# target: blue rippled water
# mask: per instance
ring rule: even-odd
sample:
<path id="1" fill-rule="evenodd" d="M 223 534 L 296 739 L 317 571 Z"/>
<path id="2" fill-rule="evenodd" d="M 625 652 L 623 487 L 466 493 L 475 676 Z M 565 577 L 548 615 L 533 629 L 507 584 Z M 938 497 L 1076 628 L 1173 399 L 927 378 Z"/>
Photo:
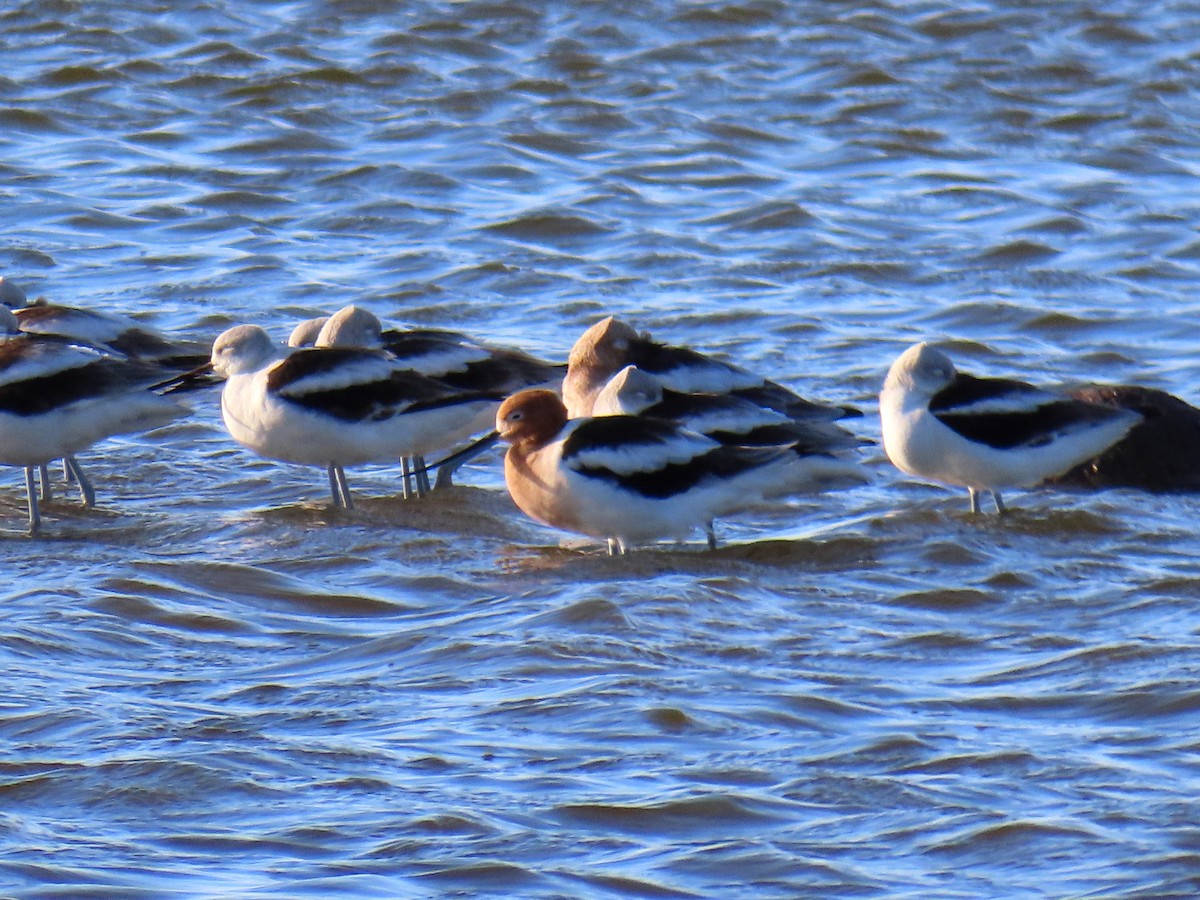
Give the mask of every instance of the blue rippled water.
<path id="1" fill-rule="evenodd" d="M 405 503 L 392 468 L 354 470 L 355 514 L 330 511 L 322 473 L 257 460 L 227 439 L 213 397 L 197 396 L 193 417 L 146 435 L 106 442 L 87 455 L 101 507 L 48 503 L 44 539 L 25 537 L 19 472 L 0 484 L 5 586 L 0 595 L 0 894 L 19 898 L 328 896 L 711 897 L 1181 897 L 1200 894 L 1200 616 L 1194 497 L 1116 491 L 1015 493 L 1009 518 L 971 518 L 962 495 L 899 476 L 874 446 L 863 454 L 873 483 L 724 523 L 721 549 L 666 545 L 614 560 L 523 519 L 505 495 L 494 455 L 465 468 L 454 490 Z M 584 327 L 612 312 L 665 339 L 734 359 L 814 398 L 862 407 L 859 434 L 878 438 L 875 397 L 890 361 L 916 339 L 947 341 L 964 369 L 1037 381 L 1133 381 L 1197 400 L 1200 266 L 1200 39 L 1193 3 L 857 2 L 435 2 L 81 3 L 53 0 L 0 9 L 0 274 L 55 302 L 126 311 L 177 336 L 208 342 L 231 323 L 257 322 L 282 339 L 297 320 L 356 302 L 392 323 L 445 325 L 560 360 Z"/>

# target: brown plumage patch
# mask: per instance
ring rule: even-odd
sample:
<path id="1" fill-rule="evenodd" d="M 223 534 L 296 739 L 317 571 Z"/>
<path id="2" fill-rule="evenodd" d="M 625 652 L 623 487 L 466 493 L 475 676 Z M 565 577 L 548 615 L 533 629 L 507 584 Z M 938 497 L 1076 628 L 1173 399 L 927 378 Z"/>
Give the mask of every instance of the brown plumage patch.
<path id="1" fill-rule="evenodd" d="M 1071 390 L 1069 395 L 1078 400 L 1136 411 L 1145 417 L 1124 438 L 1095 458 L 1083 463 L 1050 483 L 1093 488 L 1115 487 L 1140 489 L 1153 492 L 1200 492 L 1200 410 L 1164 391 L 1132 385 L 1092 385 Z"/>

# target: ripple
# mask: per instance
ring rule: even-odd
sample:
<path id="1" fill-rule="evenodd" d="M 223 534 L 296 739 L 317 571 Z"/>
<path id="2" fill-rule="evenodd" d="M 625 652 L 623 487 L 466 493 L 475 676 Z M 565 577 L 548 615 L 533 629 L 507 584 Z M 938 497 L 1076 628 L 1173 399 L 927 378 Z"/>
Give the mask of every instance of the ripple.
<path id="1" fill-rule="evenodd" d="M 131 621 L 165 626 L 200 633 L 241 633 L 253 630 L 244 622 L 211 614 L 172 611 L 138 596 L 126 595 L 117 595 L 102 599 L 91 605 L 94 609 Z M 143 586 L 137 582 L 128 586 L 135 589 Z"/>
<path id="2" fill-rule="evenodd" d="M 963 589 L 941 589 L 937 590 L 912 592 L 894 598 L 892 602 L 898 605 L 922 609 L 969 609 L 992 604 L 993 600 L 990 594 L 983 591 Z"/>
<path id="3" fill-rule="evenodd" d="M 755 802 L 737 795 L 711 795 L 645 806 L 604 804 L 570 804 L 558 806 L 554 811 L 557 818 L 566 824 L 647 834 L 716 833 L 723 829 L 760 827 L 779 820 L 775 813 Z"/>
<path id="4" fill-rule="evenodd" d="M 484 887 L 490 891 L 499 888 L 511 889 L 521 887 L 531 887 L 542 879 L 532 870 L 517 864 L 499 861 L 454 865 L 424 873 L 421 878 L 435 882 Z"/>
<path id="5" fill-rule="evenodd" d="M 1036 241 L 1022 239 L 1006 243 L 983 252 L 978 258 L 982 261 L 1014 265 L 1041 262 L 1053 256 L 1057 255 L 1060 251 L 1053 247 Z"/>
<path id="6" fill-rule="evenodd" d="M 697 224 L 710 225 L 720 225 L 732 230 L 758 231 L 780 229 L 788 229 L 804 225 L 814 217 L 797 204 L 782 202 L 771 202 L 701 220 Z"/>
<path id="7" fill-rule="evenodd" d="M 0 109 L 0 126 L 14 130 L 38 133 L 54 133 L 66 131 L 65 127 L 54 117 L 46 113 L 20 108 L 7 107 Z"/>
<path id="8" fill-rule="evenodd" d="M 1008 517 L 968 517 L 964 498 L 896 475 L 878 445 L 862 453 L 875 482 L 723 523 L 721 548 L 665 544 L 611 560 L 595 542 L 568 544 L 512 508 L 495 455 L 463 470 L 456 488 L 411 504 L 397 498 L 394 466 L 354 473 L 364 501 L 352 515 L 333 515 L 313 471 L 259 460 L 226 437 L 214 394 L 171 431 L 104 442 L 87 459 L 105 488 L 97 512 L 52 501 L 53 532 L 38 542 L 24 537 L 19 471 L 0 484 L 7 589 L 0 607 L 0 665 L 10 688 L 0 704 L 3 876 L 13 895 L 425 896 L 432 893 L 739 897 L 1193 895 L 1197 635 L 1194 498 L 1119 491 L 1028 492 Z M 337 0 L 305 18 L 289 3 L 89 5 L 50 0 L 5 9 L 0 111 L 2 272 L 34 295 L 124 312 L 200 342 L 243 320 L 284 335 L 295 320 L 357 302 L 394 321 L 455 328 L 562 360 L 585 323 L 616 313 L 681 343 L 805 381 L 866 411 L 851 427 L 877 440 L 876 397 L 890 359 L 915 340 L 933 339 L 994 374 L 1044 372 L 1056 382 L 1115 378 L 1195 397 L 1197 316 L 1187 302 L 1200 282 L 1193 23 L 1180 3 L 1103 11 L 1082 4 L 828 5 L 749 0 L 628 5 L 496 3 L 410 5 L 391 17 L 367 0 Z"/>
<path id="9" fill-rule="evenodd" d="M 548 211 L 542 211 L 525 214 L 500 222 L 484 226 L 485 230 L 490 231 L 509 237 L 548 243 L 572 242 L 606 234 L 611 230 L 598 221 L 576 214 Z"/>

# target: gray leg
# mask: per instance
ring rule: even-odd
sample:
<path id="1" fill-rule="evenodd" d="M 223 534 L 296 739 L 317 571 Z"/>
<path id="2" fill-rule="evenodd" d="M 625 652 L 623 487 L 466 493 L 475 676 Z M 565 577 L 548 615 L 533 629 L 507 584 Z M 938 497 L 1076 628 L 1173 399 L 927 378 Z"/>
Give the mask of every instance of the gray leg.
<path id="1" fill-rule="evenodd" d="M 412 467 L 410 458 L 406 456 L 401 458 L 402 474 L 402 495 L 404 500 L 409 500 L 413 496 Z"/>
<path id="2" fill-rule="evenodd" d="M 460 466 L 451 464 L 439 467 L 434 485 L 434 489 L 441 489 L 453 486 L 453 475 Z"/>
<path id="3" fill-rule="evenodd" d="M 26 467 L 25 472 L 29 518 L 29 534 L 32 536 L 37 534 L 40 528 L 41 521 L 36 489 L 34 467 Z"/>
<path id="4" fill-rule="evenodd" d="M 72 483 L 74 476 L 71 468 L 68 463 L 67 459 L 64 456 L 63 463 L 63 474 L 64 480 L 68 483 Z"/>
<path id="5" fill-rule="evenodd" d="M 614 537 L 607 538 L 608 555 L 613 556 L 626 555 L 628 551 L 626 547 L 623 543 L 620 538 Z"/>
<path id="6" fill-rule="evenodd" d="M 39 469 L 41 493 L 41 497 L 42 501 L 50 501 L 52 498 L 52 487 L 47 465 L 40 465 Z"/>
<path id="7" fill-rule="evenodd" d="M 412 458 L 414 466 L 414 474 L 418 496 L 425 496 L 431 492 L 432 488 L 430 483 L 428 471 L 426 467 L 426 459 L 422 456 L 415 456 Z"/>
<path id="8" fill-rule="evenodd" d="M 718 543 L 715 533 L 714 524 L 711 519 L 706 525 L 707 544 L 709 549 L 713 550 L 717 549 Z"/>
<path id="9" fill-rule="evenodd" d="M 975 488 L 969 488 L 970 502 L 970 510 L 972 514 L 979 514 L 981 510 L 978 492 Z"/>
<path id="10" fill-rule="evenodd" d="M 436 483 L 436 487 L 440 488 L 452 485 L 452 478 L 454 473 L 469 461 L 492 447 L 495 442 L 495 435 L 490 442 L 485 439 L 478 443 L 471 452 L 466 453 L 452 464 L 439 467 Z"/>
<path id="11" fill-rule="evenodd" d="M 340 488 L 336 474 L 336 467 L 331 463 L 327 469 L 333 506 L 338 509 L 343 508 L 342 498 L 340 492 Z"/>
<path id="12" fill-rule="evenodd" d="M 354 510 L 354 505 L 344 470 L 341 466 L 335 466 L 334 469 L 337 488 L 341 496 L 343 507 L 348 510 Z"/>
<path id="13" fill-rule="evenodd" d="M 68 456 L 63 459 L 64 467 L 71 475 L 72 479 L 76 482 L 79 489 L 82 505 L 89 510 L 95 506 L 95 492 L 90 480 L 85 474 L 78 462 L 74 456 Z"/>
<path id="14" fill-rule="evenodd" d="M 990 491 L 994 500 L 998 514 L 1004 515 L 1003 514 L 1007 513 L 1007 509 L 1002 500 L 1000 493 L 997 491 Z"/>

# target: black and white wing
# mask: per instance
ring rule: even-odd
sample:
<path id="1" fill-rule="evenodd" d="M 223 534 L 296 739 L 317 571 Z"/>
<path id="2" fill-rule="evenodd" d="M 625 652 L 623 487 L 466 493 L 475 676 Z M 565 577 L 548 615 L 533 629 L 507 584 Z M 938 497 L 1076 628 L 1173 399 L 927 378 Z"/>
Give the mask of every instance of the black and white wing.
<path id="1" fill-rule="evenodd" d="M 21 416 L 39 415 L 80 402 L 122 393 L 135 388 L 148 387 L 159 373 L 157 369 L 137 362 L 111 356 L 77 344 L 19 338 L 0 341 L 0 411 Z"/>
<path id="2" fill-rule="evenodd" d="M 952 382 L 932 397 L 929 406 L 930 412 L 941 422 L 964 438 L 997 449 L 1044 446 L 1065 435 L 1109 424 L 1120 418 L 1130 418 L 1130 413 L 1110 407 L 1086 402 L 1041 389 L 1017 380 L 983 378 L 957 373 Z"/>
<path id="3" fill-rule="evenodd" d="M 476 402 L 482 400 L 500 402 L 501 394 L 463 391 L 399 365 L 387 352 L 347 348 L 315 348 L 299 350 L 275 365 L 267 375 L 267 390 L 287 401 L 348 422 L 378 421 L 406 413 Z"/>
<path id="4" fill-rule="evenodd" d="M 829 453 L 861 446 L 860 440 L 831 421 L 821 420 L 797 420 L 776 410 L 762 406 L 734 394 L 680 394 L 673 391 L 664 391 L 661 402 L 644 410 L 644 415 L 669 420 L 686 429 L 701 433 L 723 444 L 738 444 L 748 446 L 800 446 L 807 452 Z"/>
<path id="5" fill-rule="evenodd" d="M 788 452 L 779 448 L 754 448 L 723 445 L 704 436 L 678 428 L 670 423 L 640 416 L 609 416 L 579 421 L 563 443 L 562 462 L 569 471 L 582 477 L 602 480 L 629 492 L 651 499 L 665 499 L 685 493 L 711 479 L 727 479 L 778 460 Z"/>
<path id="6" fill-rule="evenodd" d="M 560 382 L 565 372 L 565 365 L 557 365 L 543 361 L 517 350 L 490 347 L 456 332 L 424 329 L 411 331 L 390 331 L 383 334 L 383 346 L 396 357 L 399 362 L 423 374 L 435 377 L 461 390 L 511 394 L 523 389 Z"/>
<path id="7" fill-rule="evenodd" d="M 629 354 L 631 363 L 659 378 L 665 388 L 680 393 L 733 394 L 760 406 L 775 410 L 795 419 L 834 419 L 861 414 L 858 410 L 813 402 L 774 382 L 765 379 L 745 369 L 688 348 L 666 345 L 644 338 L 631 342 Z"/>
<path id="8" fill-rule="evenodd" d="M 13 311 L 22 332 L 46 338 L 74 342 L 135 359 L 152 361 L 167 368 L 184 369 L 199 365 L 208 359 L 208 349 L 197 344 L 171 340 L 155 329 L 124 316 L 106 312 L 47 303 L 39 303 Z"/>

